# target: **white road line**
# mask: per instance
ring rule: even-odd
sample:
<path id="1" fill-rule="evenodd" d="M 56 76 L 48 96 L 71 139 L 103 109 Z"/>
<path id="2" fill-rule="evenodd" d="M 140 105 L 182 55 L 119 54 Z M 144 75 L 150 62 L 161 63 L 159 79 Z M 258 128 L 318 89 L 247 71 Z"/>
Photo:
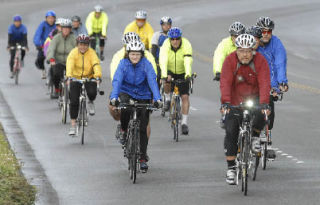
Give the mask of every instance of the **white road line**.
<path id="1" fill-rule="evenodd" d="M 295 163 L 300 164 L 304 163 L 304 161 L 298 161 Z"/>
<path id="2" fill-rule="evenodd" d="M 197 111 L 198 111 L 198 109 L 191 106 L 190 105 L 190 110 Z"/>
<path id="3" fill-rule="evenodd" d="M 280 154 L 283 156 L 287 156 L 289 154 L 284 153 Z"/>
<path id="4" fill-rule="evenodd" d="M 282 151 L 280 150 L 278 151 L 276 152 L 278 153 L 282 153 Z"/>
<path id="5" fill-rule="evenodd" d="M 287 155 L 289 156 L 285 156 L 288 158 L 293 158 L 293 156 Z"/>

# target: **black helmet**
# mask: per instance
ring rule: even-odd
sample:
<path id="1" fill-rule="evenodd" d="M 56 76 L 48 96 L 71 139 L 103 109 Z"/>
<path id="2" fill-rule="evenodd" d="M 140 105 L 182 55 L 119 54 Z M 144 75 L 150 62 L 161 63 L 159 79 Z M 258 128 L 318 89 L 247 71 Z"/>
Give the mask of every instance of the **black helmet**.
<path id="1" fill-rule="evenodd" d="M 254 37 L 261 38 L 262 36 L 262 32 L 260 27 L 258 26 L 250 26 L 252 27 L 248 27 L 246 30 L 246 33 L 249 34 L 253 35 Z"/>
<path id="2" fill-rule="evenodd" d="M 245 25 L 240 22 L 234 22 L 234 23 L 230 25 L 229 30 L 230 35 L 238 36 L 238 35 L 246 33 L 245 32 Z"/>
<path id="3" fill-rule="evenodd" d="M 274 21 L 273 21 L 268 17 L 260 17 L 257 21 L 256 25 L 260 27 L 261 28 L 269 29 L 273 30 L 275 25 L 274 26 Z"/>
<path id="4" fill-rule="evenodd" d="M 81 22 L 81 18 L 78 16 L 74 16 L 71 18 L 72 22 L 77 21 L 77 22 Z"/>

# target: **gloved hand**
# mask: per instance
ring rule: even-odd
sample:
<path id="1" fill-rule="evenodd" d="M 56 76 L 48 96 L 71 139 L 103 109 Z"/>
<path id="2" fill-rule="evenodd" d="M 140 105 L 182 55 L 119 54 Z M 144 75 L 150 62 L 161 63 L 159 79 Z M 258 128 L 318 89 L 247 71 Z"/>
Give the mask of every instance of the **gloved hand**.
<path id="1" fill-rule="evenodd" d="M 215 78 L 212 80 L 216 81 L 220 81 L 220 72 L 218 72 L 215 74 Z"/>
<path id="2" fill-rule="evenodd" d="M 229 112 L 230 108 L 230 103 L 225 103 L 221 105 L 220 112 L 223 113 L 226 111 Z"/>
<path id="3" fill-rule="evenodd" d="M 289 89 L 289 87 L 287 83 L 281 83 L 280 86 L 280 90 L 284 92 L 287 92 Z"/>
<path id="4" fill-rule="evenodd" d="M 267 115 L 270 115 L 271 113 L 271 109 L 269 105 L 267 104 L 261 104 L 261 110 L 264 115 L 265 111 Z"/>
<path id="5" fill-rule="evenodd" d="M 156 107 L 158 109 L 163 107 L 163 102 L 160 100 L 158 100 L 154 102 L 154 107 Z"/>
<path id="6" fill-rule="evenodd" d="M 188 83 L 189 82 L 191 81 L 191 77 L 187 75 L 186 77 L 185 75 L 185 79 Z"/>
<path id="7" fill-rule="evenodd" d="M 110 105 L 115 106 L 119 106 L 120 103 L 118 99 L 114 98 L 112 100 L 111 98 Z"/>

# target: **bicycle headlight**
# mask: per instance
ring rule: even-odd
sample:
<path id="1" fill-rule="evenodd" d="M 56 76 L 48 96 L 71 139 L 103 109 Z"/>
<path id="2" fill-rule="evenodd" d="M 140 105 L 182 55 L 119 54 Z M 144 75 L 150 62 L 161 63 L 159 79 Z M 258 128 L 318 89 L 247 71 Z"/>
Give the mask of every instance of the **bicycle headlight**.
<path id="1" fill-rule="evenodd" d="M 254 106 L 254 102 L 252 100 L 248 100 L 246 103 L 246 107 L 252 108 Z"/>

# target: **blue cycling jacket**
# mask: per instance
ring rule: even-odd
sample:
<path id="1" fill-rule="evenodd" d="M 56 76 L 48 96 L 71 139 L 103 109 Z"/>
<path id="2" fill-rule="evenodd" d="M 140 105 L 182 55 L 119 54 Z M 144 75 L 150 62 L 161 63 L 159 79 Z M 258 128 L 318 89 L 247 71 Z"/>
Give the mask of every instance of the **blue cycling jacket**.
<path id="1" fill-rule="evenodd" d="M 286 68 L 287 64 L 287 58 L 286 51 L 282 43 L 279 38 L 273 35 L 269 43 L 264 46 L 259 46 L 257 50 L 259 52 L 267 59 L 270 70 L 271 80 L 271 88 L 278 88 L 280 83 L 288 83 Z"/>
<path id="2" fill-rule="evenodd" d="M 38 27 L 35 33 L 33 41 L 36 47 L 43 46 L 43 45 L 47 38 L 49 34 L 52 30 L 56 28 L 56 26 L 54 23 L 51 27 L 46 21 L 43 21 Z"/>
<path id="3" fill-rule="evenodd" d="M 139 63 L 134 66 L 127 57 L 120 61 L 112 82 L 113 89 L 110 96 L 110 100 L 114 98 L 118 99 L 119 93 L 125 93 L 129 95 L 134 99 L 141 100 L 152 99 L 152 94 L 155 101 L 160 100 L 161 98 L 159 90 L 156 79 L 157 77 L 151 63 L 144 57 L 139 61 Z"/>
<path id="4" fill-rule="evenodd" d="M 8 29 L 8 34 L 11 35 L 11 40 L 18 42 L 24 40 L 24 35 L 28 34 L 27 33 L 27 29 L 26 26 L 22 24 L 18 27 L 17 27 L 13 24 L 11 24 Z"/>

